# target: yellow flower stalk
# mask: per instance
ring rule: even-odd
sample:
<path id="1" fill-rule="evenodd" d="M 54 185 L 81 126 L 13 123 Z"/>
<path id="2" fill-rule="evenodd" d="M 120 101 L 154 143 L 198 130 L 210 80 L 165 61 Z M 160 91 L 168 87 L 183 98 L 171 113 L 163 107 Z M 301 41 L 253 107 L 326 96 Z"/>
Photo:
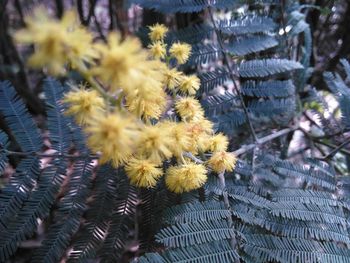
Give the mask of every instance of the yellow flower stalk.
<path id="1" fill-rule="evenodd" d="M 171 137 L 170 139 L 168 130 L 161 129 L 161 127 L 157 126 L 145 126 L 142 130 L 140 137 L 138 141 L 137 156 L 141 156 L 146 159 L 148 159 L 156 164 L 160 164 L 164 160 L 169 158 L 173 155 L 170 149 Z"/>
<path id="2" fill-rule="evenodd" d="M 195 95 L 197 91 L 200 87 L 200 79 L 195 75 L 192 75 L 188 76 L 184 76 L 181 81 L 179 86 L 179 90 L 183 93 L 191 95 Z"/>
<path id="3" fill-rule="evenodd" d="M 150 188 L 155 186 L 157 182 L 157 178 L 158 180 L 163 174 L 162 169 L 158 168 L 157 165 L 148 160 L 141 159 L 131 158 L 128 162 L 125 168 L 126 173 L 131 183 L 139 187 L 143 187 Z"/>
<path id="4" fill-rule="evenodd" d="M 166 44 L 160 41 L 156 41 L 149 45 L 148 47 L 152 56 L 156 59 L 164 59 L 166 55 Z"/>
<path id="5" fill-rule="evenodd" d="M 175 109 L 176 111 L 184 121 L 196 121 L 200 120 L 204 118 L 204 112 L 198 100 L 195 99 L 190 97 L 186 97 L 180 99 L 176 101 L 175 105 Z"/>
<path id="6" fill-rule="evenodd" d="M 163 40 L 165 36 L 168 31 L 168 28 L 162 24 L 160 24 L 156 23 L 155 25 L 151 26 L 149 26 L 150 31 L 148 35 L 152 42 L 154 42 L 158 41 Z"/>
<path id="7" fill-rule="evenodd" d="M 208 161 L 208 164 L 215 172 L 220 173 L 224 171 L 228 171 L 230 172 L 234 170 L 237 160 L 236 156 L 232 153 L 231 153 L 223 151 L 221 152 L 215 152 Z"/>
<path id="8" fill-rule="evenodd" d="M 166 87 L 170 90 L 174 90 L 180 83 L 183 77 L 183 73 L 176 70 L 178 69 L 174 68 L 172 69 L 166 68 L 163 74 L 163 82 Z"/>
<path id="9" fill-rule="evenodd" d="M 173 166 L 168 169 L 166 173 L 166 177 L 165 182 L 169 190 L 176 193 L 180 193 L 187 192 L 192 190 L 197 189 L 204 185 L 207 180 L 207 170 L 203 165 L 199 164 L 190 163 L 188 164 L 184 164 L 180 166 Z"/>
<path id="10" fill-rule="evenodd" d="M 229 145 L 228 139 L 224 134 L 220 133 L 210 137 L 210 138 L 208 142 L 209 146 L 208 145 L 208 150 L 212 152 L 218 152 L 218 151 L 222 152 L 227 151 L 228 143 Z"/>
<path id="11" fill-rule="evenodd" d="M 125 90 L 131 89 L 134 83 L 139 77 L 141 71 L 147 68 L 147 53 L 143 50 L 139 41 L 135 38 L 128 38 L 123 41 L 117 33 L 110 33 L 108 37 L 108 45 L 101 44 L 96 46 L 101 55 L 101 57 L 98 65 L 97 65 L 91 69 L 91 73 L 95 76 L 100 78 L 104 82 L 109 85 L 112 91 L 122 88 Z"/>
<path id="12" fill-rule="evenodd" d="M 175 58 L 179 64 L 183 64 L 186 63 L 190 56 L 191 52 L 191 47 L 189 44 L 183 43 L 174 43 L 171 47 L 169 51 L 171 55 L 171 56 Z"/>
<path id="13" fill-rule="evenodd" d="M 139 136 L 140 132 L 139 128 L 136 124 L 136 120 L 116 113 L 112 113 L 108 115 L 100 114 L 88 120 L 87 125 L 85 129 L 89 136 L 87 142 L 89 147 L 95 152 L 101 152 L 100 163 L 105 163 L 111 161 L 114 166 L 117 167 L 122 164 L 124 164 L 135 150 L 135 141 Z"/>
<path id="14" fill-rule="evenodd" d="M 65 65 L 70 64 L 75 67 L 85 62 L 91 63 L 97 56 L 92 44 L 93 37 L 88 31 L 79 25 L 77 16 L 72 10 L 65 13 L 61 21 L 50 18 L 47 13 L 43 8 L 39 8 L 34 11 L 32 16 L 25 19 L 27 25 L 26 29 L 19 30 L 15 35 L 15 39 L 17 43 L 30 44 L 34 44 L 35 50 L 34 54 L 29 57 L 28 64 L 34 68 L 38 68 L 47 67 L 50 74 L 57 75 L 61 75 L 65 73 Z"/>
<path id="15" fill-rule="evenodd" d="M 82 125 L 86 125 L 87 120 L 91 118 L 99 113 L 103 112 L 105 108 L 105 104 L 103 99 L 96 90 L 87 90 L 82 87 L 80 89 L 76 89 L 69 92 L 65 94 L 63 101 L 69 105 L 68 110 L 67 108 L 66 114 L 74 116 L 78 124 Z"/>

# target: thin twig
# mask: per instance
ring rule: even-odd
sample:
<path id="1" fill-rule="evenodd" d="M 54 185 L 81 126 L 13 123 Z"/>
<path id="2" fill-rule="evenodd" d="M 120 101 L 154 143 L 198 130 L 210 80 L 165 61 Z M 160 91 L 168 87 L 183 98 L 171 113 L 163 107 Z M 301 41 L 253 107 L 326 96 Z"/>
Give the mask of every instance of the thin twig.
<path id="1" fill-rule="evenodd" d="M 243 145 L 242 147 L 235 151 L 233 153 L 237 156 L 241 155 L 255 148 L 256 146 L 264 144 L 279 137 L 283 136 L 298 129 L 298 128 L 296 125 L 295 127 L 287 128 L 274 133 L 259 139 L 259 143 L 254 143 L 247 145 Z"/>
<path id="2" fill-rule="evenodd" d="M 87 154 L 81 155 L 67 154 L 55 153 L 49 154 L 34 152 L 22 152 L 12 151 L 4 149 L 1 149 L 0 152 L 4 152 L 7 155 L 26 156 L 30 156 L 47 157 L 58 158 L 58 157 L 74 159 L 87 159 L 85 158 L 97 159 L 101 156 L 97 155 Z"/>
<path id="3" fill-rule="evenodd" d="M 256 134 L 251 120 L 250 119 L 247 107 L 245 105 L 242 93 L 240 91 L 235 81 L 236 78 L 234 72 L 227 54 L 224 50 L 224 46 L 221 38 L 220 33 L 215 22 L 212 12 L 210 8 L 208 8 L 209 13 L 211 21 L 214 27 L 214 30 L 216 34 L 217 38 L 224 60 L 225 63 L 229 71 L 230 78 L 232 79 L 234 87 L 235 92 L 238 94 L 245 116 L 246 116 L 250 131 L 252 135 L 255 142 L 256 143 L 260 142 L 259 141 Z"/>
<path id="4" fill-rule="evenodd" d="M 350 136 L 348 139 L 341 144 L 335 148 L 325 156 L 321 158 L 324 160 L 327 160 L 333 158 L 336 154 L 336 153 L 340 151 L 346 146 L 350 143 Z"/>
<path id="5" fill-rule="evenodd" d="M 224 171 L 218 174 L 219 187 L 222 192 L 223 199 L 225 207 L 225 208 L 231 212 L 229 217 L 227 218 L 229 226 L 229 227 L 233 227 L 232 212 L 232 211 L 229 200 L 228 195 L 226 188 L 225 177 L 224 178 L 225 171 Z M 231 243 L 231 247 L 233 250 L 236 246 L 236 242 L 235 238 L 231 238 L 230 243 Z"/>

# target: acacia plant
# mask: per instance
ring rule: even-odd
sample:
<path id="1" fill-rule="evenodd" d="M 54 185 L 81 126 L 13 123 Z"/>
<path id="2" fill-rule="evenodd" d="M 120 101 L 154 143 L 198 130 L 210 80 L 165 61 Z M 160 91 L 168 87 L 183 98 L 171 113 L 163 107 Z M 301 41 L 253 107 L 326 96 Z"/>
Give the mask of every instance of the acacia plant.
<path id="1" fill-rule="evenodd" d="M 93 260 L 104 262 L 123 262 L 128 247 L 136 244 L 138 250 L 127 260 L 140 262 L 350 262 L 350 238 L 348 227 L 350 204 L 347 195 L 350 190 L 346 171 L 347 145 L 350 141 L 347 132 L 350 126 L 350 92 L 347 86 L 350 76 L 350 64 L 342 59 L 346 77 L 325 71 L 324 78 L 331 92 L 320 91 L 307 84 L 312 72 L 310 65 L 312 41 L 309 25 L 305 22 L 305 13 L 311 6 L 300 5 L 294 1 L 253 1 L 161 0 L 136 0 L 137 5 L 165 13 L 200 13 L 204 22 L 175 31 L 162 24 L 155 24 L 139 32 L 138 36 L 123 37 L 117 32 L 110 32 L 106 39 L 96 39 L 93 32 L 82 26 L 76 13 L 68 10 L 60 20 L 50 17 L 44 9 L 38 8 L 25 19 L 26 27 L 16 32 L 14 38 L 18 45 L 34 45 L 34 51 L 27 60 L 28 67 L 44 71 L 48 76 L 42 84 L 46 111 L 45 127 L 39 128 L 12 86 L 8 81 L 0 82 L 0 111 L 8 125 L 8 132 L 0 132 L 0 172 L 4 171 L 14 157 L 18 158 L 15 171 L 0 190 L 0 263 L 15 258 L 22 242 L 36 235 L 38 226 L 45 224 L 44 239 L 31 255 L 30 262 L 89 262 Z M 299 151 L 292 147 L 300 136 L 306 146 Z"/>

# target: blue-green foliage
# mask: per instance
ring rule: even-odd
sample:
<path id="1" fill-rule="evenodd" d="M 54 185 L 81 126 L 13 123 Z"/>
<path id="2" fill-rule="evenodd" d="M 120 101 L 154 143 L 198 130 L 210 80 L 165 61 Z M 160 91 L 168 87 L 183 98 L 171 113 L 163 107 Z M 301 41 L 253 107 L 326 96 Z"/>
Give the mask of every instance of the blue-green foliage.
<path id="1" fill-rule="evenodd" d="M 20 162 L 9 182 L 5 185 L 0 194 L 0 226 L 1 236 L 7 234 L 11 238 L 12 232 L 7 232 L 10 221 L 13 221 L 13 217 L 17 214 L 23 205 L 27 200 L 33 188 L 40 173 L 39 168 L 39 158 L 28 156 Z M 43 142 L 36 126 L 32 118 L 28 112 L 23 102 L 17 96 L 16 92 L 9 82 L 0 82 L 0 111 L 3 115 L 16 141 L 24 151 L 33 152 L 38 151 L 42 148 Z M 2 246 L 10 245 L 14 248 L 17 241 L 15 240 L 14 244 L 4 244 L 1 239 L 0 244 L 0 260 L 3 260 L 8 253 L 12 253 L 12 250 L 6 251 L 9 248 L 5 247 L 2 251 Z M 2 168 L 5 164 L 1 164 Z"/>
<path id="2" fill-rule="evenodd" d="M 46 220 L 50 225 L 40 247 L 34 251 L 31 262 L 59 262 L 70 245 L 73 249 L 69 256 L 69 262 L 81 262 L 98 257 L 107 261 L 112 259 L 117 262 L 124 250 L 126 240 L 129 234 L 129 228 L 133 226 L 134 213 L 137 196 L 134 188 L 130 184 L 123 170 L 117 170 L 107 164 L 99 167 L 95 176 L 93 159 L 85 145 L 85 139 L 80 128 L 69 117 L 65 116 L 62 102 L 63 94 L 66 89 L 61 83 L 49 78 L 44 81 L 44 88 L 47 119 L 47 128 L 51 147 L 54 152 L 52 156 L 47 159 L 48 164 L 41 168 L 41 156 L 47 156 L 42 151 L 43 143 L 38 129 L 22 102 L 18 99 L 15 90 L 7 83 L 1 83 L 0 90 L 0 99 L 4 102 L 0 108 L 15 139 L 24 152 L 25 157 L 19 163 L 14 174 L 1 190 L 0 197 L 0 262 L 4 262 L 14 254 L 21 242 L 33 236 L 41 219 Z M 0 131 L 0 172 L 7 164 L 7 136 Z M 57 208 L 52 218 L 52 223 L 48 217 L 55 203 Z M 72 157 L 69 152 L 73 149 L 79 153 L 79 158 Z M 94 200 L 88 205 L 89 197 Z M 60 191 L 63 196 L 58 200 Z"/>
<path id="3" fill-rule="evenodd" d="M 350 128 L 350 106 L 349 108 L 350 102 L 350 89 L 340 76 L 339 74 L 334 74 L 329 72 L 325 72 L 323 76 L 325 81 L 330 89 L 336 97 L 338 101 L 342 116 L 342 124 L 343 124 L 345 128 Z M 343 64 L 345 67 L 347 73 L 349 70 L 348 65 L 343 60 Z M 349 78 L 349 76 L 346 77 Z"/>
<path id="4" fill-rule="evenodd" d="M 215 1 L 201 0 L 134 0 L 133 3 L 138 4 L 144 7 L 144 8 L 153 9 L 163 13 L 186 13 L 199 12 L 206 8 L 210 7 L 214 7 L 222 9 L 228 8 L 232 8 L 236 4 L 240 2 L 237 0 L 219 0 Z"/>
<path id="5" fill-rule="evenodd" d="M 272 36 L 265 35 L 261 36 L 257 36 L 239 37 L 230 41 L 225 47 L 225 51 L 233 55 L 240 56 L 242 56 L 261 51 L 263 51 L 276 46 L 278 45 L 278 44 L 277 40 Z"/>
<path id="6" fill-rule="evenodd" d="M 4 151 L 4 149 L 6 149 L 8 145 L 8 137 L 5 132 L 0 131 L 0 175 L 4 170 L 8 161 L 7 155 Z"/>
<path id="7" fill-rule="evenodd" d="M 30 152 L 40 151 L 43 145 L 42 140 L 37 127 L 34 121 L 27 110 L 26 106 L 23 102 L 17 95 L 15 89 L 11 86 L 9 82 L 5 81 L 6 82 L 0 82 L 0 111 L 4 116 L 8 126 L 11 130 L 13 135 L 23 151 Z"/>
<path id="8" fill-rule="evenodd" d="M 247 16 L 242 18 L 236 19 L 226 20 L 228 19 L 218 21 L 218 27 L 221 32 L 227 34 L 232 35 L 243 35 L 261 33 L 266 33 L 274 31 L 277 27 L 276 23 L 272 19 L 268 17 L 251 15 L 252 16 Z"/>
<path id="9" fill-rule="evenodd" d="M 280 178 L 278 191 L 271 190 L 259 191 L 259 187 L 265 187 L 266 183 L 259 177 L 260 170 L 256 169 L 255 173 L 251 172 L 252 167 L 239 162 L 235 172 L 242 175 L 245 179 L 240 181 L 230 174 L 226 176 L 226 188 L 222 188 L 217 180 L 210 180 L 206 187 L 206 201 L 186 203 L 170 208 L 164 213 L 164 223 L 169 226 L 162 229 L 157 236 L 157 240 L 168 248 L 162 253 L 156 253 L 146 254 L 139 262 L 178 262 L 170 260 L 169 255 L 176 255 L 185 262 L 211 262 L 201 258 L 202 261 L 191 260 L 180 252 L 190 249 L 204 250 L 215 240 L 215 254 L 228 245 L 234 253 L 235 257 L 239 257 L 242 262 L 269 262 L 273 261 L 285 263 L 294 262 L 350 262 L 350 252 L 345 247 L 350 245 L 350 239 L 347 230 L 348 208 L 336 193 L 336 189 L 326 184 L 322 186 L 320 182 L 313 179 L 322 175 L 335 179 L 334 170 L 325 163 L 317 160 L 311 159 L 302 166 L 267 155 L 258 156 L 256 165 L 270 174 Z M 296 181 L 296 174 L 304 174 L 303 181 Z M 285 188 L 283 184 L 287 180 L 295 181 Z M 229 199 L 230 206 L 226 206 L 225 195 Z M 280 174 L 281 169 L 285 169 L 291 172 Z M 305 183 L 309 186 L 306 190 L 302 188 Z M 227 228 L 227 224 L 232 224 L 231 228 Z M 221 262 L 232 262 L 227 259 Z"/>

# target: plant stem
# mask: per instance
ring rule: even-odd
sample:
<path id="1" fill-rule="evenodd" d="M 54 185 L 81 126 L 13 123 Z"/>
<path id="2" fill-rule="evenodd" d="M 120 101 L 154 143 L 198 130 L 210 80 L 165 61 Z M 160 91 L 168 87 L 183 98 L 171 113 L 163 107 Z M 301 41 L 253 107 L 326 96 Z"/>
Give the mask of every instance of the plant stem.
<path id="1" fill-rule="evenodd" d="M 20 152 L 12 151 L 4 149 L 1 149 L 0 152 L 4 152 L 7 155 L 26 156 L 30 156 L 47 157 L 60 157 L 74 159 L 86 159 L 84 158 L 98 159 L 99 157 L 99 155 L 86 154 L 82 155 L 67 154 L 63 154 L 57 153 L 49 154 L 34 152 Z"/>
<path id="2" fill-rule="evenodd" d="M 256 146 L 264 144 L 279 137 L 283 136 L 298 129 L 298 127 L 294 126 L 296 127 L 287 128 L 271 134 L 265 137 L 261 138 L 260 138 L 258 143 L 254 143 L 247 145 L 243 145 L 242 147 L 235 151 L 233 153 L 237 156 L 241 155 L 255 148 Z"/>
<path id="3" fill-rule="evenodd" d="M 223 58 L 229 72 L 230 77 L 233 81 L 234 89 L 238 95 L 245 115 L 246 116 L 250 131 L 253 137 L 255 144 L 259 144 L 259 139 L 258 139 L 251 120 L 250 119 L 248 110 L 244 102 L 244 100 L 243 96 L 238 87 L 235 81 L 236 78 L 232 67 L 229 60 L 227 53 L 225 52 L 223 43 L 221 38 L 220 33 L 215 22 L 212 12 L 210 8 L 208 8 L 209 13 L 211 21 L 214 27 L 214 30 L 216 34 Z"/>

